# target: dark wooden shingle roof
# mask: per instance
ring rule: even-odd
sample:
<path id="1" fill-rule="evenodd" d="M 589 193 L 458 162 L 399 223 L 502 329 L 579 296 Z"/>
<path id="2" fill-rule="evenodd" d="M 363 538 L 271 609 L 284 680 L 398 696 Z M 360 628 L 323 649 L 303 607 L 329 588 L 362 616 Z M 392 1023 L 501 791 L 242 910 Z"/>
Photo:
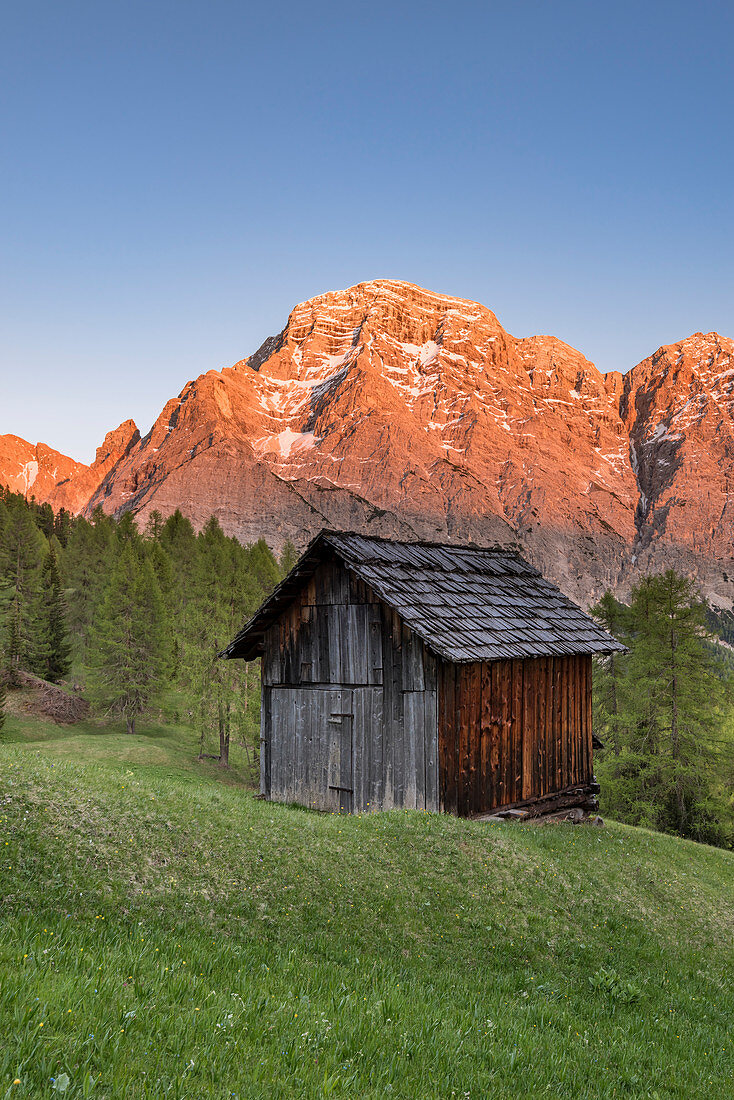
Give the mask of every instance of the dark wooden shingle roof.
<path id="1" fill-rule="evenodd" d="M 309 546 L 295 567 L 224 651 L 222 657 L 253 659 L 261 653 L 264 633 L 287 606 L 323 560 L 335 555 L 385 602 L 394 608 L 417 635 L 438 655 L 455 663 L 556 655 L 601 654 L 621 651 L 625 648 L 520 556 L 501 548 L 487 549 L 439 544 L 398 542 L 352 534 L 323 531 Z"/>

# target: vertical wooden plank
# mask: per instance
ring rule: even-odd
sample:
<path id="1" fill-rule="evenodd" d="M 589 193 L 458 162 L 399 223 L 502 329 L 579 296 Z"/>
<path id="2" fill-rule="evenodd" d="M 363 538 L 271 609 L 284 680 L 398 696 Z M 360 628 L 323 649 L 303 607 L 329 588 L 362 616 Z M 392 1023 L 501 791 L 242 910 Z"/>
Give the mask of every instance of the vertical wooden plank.
<path id="1" fill-rule="evenodd" d="M 574 655 L 569 661 L 569 708 L 571 743 L 571 757 L 572 777 L 571 782 L 576 785 L 579 781 L 578 754 L 578 732 L 577 709 L 577 660 Z"/>
<path id="2" fill-rule="evenodd" d="M 301 775 L 305 754 L 305 747 L 303 743 L 308 725 L 308 693 L 294 687 L 290 689 L 295 711 L 291 749 L 289 756 L 290 776 L 289 801 L 301 801 L 302 789 Z"/>
<path id="3" fill-rule="evenodd" d="M 402 661 L 402 674 L 403 690 L 409 691 L 425 689 L 423 674 L 423 644 L 420 638 L 401 621 Z"/>
<path id="4" fill-rule="evenodd" d="M 403 732 L 401 750 L 401 763 L 403 779 L 403 799 L 401 805 L 405 808 L 415 808 L 415 757 L 414 744 L 415 718 L 413 705 L 415 692 L 401 691 L 401 701 L 403 717 Z M 405 670 L 405 665 L 403 665 L 403 673 Z"/>
<path id="5" fill-rule="evenodd" d="M 524 668 L 522 734 L 522 800 L 526 800 L 533 796 L 533 731 L 535 723 L 534 718 L 533 675 L 533 663 L 531 659 L 527 659 L 523 662 Z"/>
<path id="6" fill-rule="evenodd" d="M 582 659 L 579 655 L 575 660 L 575 704 L 577 727 L 577 782 L 583 782 L 584 776 L 584 753 L 583 720 L 582 681 Z"/>
<path id="7" fill-rule="evenodd" d="M 448 778 L 448 751 L 447 682 L 446 667 L 444 661 L 438 661 L 437 666 L 437 728 L 439 808 L 441 812 L 448 812 L 447 797 L 449 787 Z"/>
<path id="8" fill-rule="evenodd" d="M 271 724 L 270 747 L 270 790 L 271 798 L 276 801 L 280 800 L 282 792 L 282 787 L 280 771 L 280 750 L 283 733 L 283 724 L 280 711 L 279 700 L 281 689 L 271 688 Z"/>
<path id="9" fill-rule="evenodd" d="M 441 661 L 439 673 L 439 688 L 440 694 L 439 709 L 440 717 L 439 740 L 440 763 L 441 807 L 444 813 L 458 813 L 458 781 L 457 710 L 455 665 Z"/>
<path id="10" fill-rule="evenodd" d="M 527 666 L 526 688 L 528 692 L 527 733 L 530 746 L 529 767 L 530 771 L 529 782 L 529 792 L 528 797 L 535 797 L 538 793 L 537 758 L 537 727 L 538 723 L 537 704 L 538 669 L 537 659 L 528 659 Z"/>
<path id="11" fill-rule="evenodd" d="M 426 690 L 412 693 L 417 697 L 414 705 L 415 715 L 415 727 L 413 737 L 415 748 L 415 770 L 414 774 L 415 804 L 415 809 L 426 809 Z"/>
<path id="12" fill-rule="evenodd" d="M 594 773 L 593 756 L 593 745 L 592 741 L 593 733 L 593 661 L 590 655 L 584 658 L 586 667 L 586 730 L 588 761 L 587 774 L 587 781 L 592 782 Z"/>
<path id="13" fill-rule="evenodd" d="M 490 749 L 492 790 L 489 809 L 497 808 L 506 803 L 505 780 L 503 765 L 502 707 L 501 703 L 502 677 L 499 661 L 494 661 L 491 665 L 491 741 Z"/>
<path id="14" fill-rule="evenodd" d="M 512 662 L 512 712 L 511 716 L 512 728 L 513 763 L 513 775 L 512 788 L 510 792 L 511 801 L 514 802 L 522 800 L 523 743 L 522 735 L 523 701 L 523 683 L 524 661 L 515 658 Z"/>
<path id="15" fill-rule="evenodd" d="M 367 607 L 368 627 L 368 675 L 367 682 L 371 684 L 383 684 L 383 641 L 382 622 L 379 605 L 370 603 Z"/>
<path id="16" fill-rule="evenodd" d="M 264 645 L 264 651 L 261 661 L 261 674 L 263 684 L 271 685 L 278 682 L 278 675 L 277 664 L 278 650 L 277 641 L 274 637 L 274 629 L 272 626 L 265 632 L 263 641 Z"/>
<path id="17" fill-rule="evenodd" d="M 424 710 L 425 716 L 425 809 L 431 812 L 438 812 L 440 807 L 438 773 L 438 696 L 435 675 L 430 686 L 426 689 Z"/>
<path id="18" fill-rule="evenodd" d="M 587 774 L 586 726 L 585 719 L 585 657 L 579 654 L 578 661 L 578 696 L 579 718 L 579 735 L 581 766 L 580 782 L 586 782 Z"/>
<path id="19" fill-rule="evenodd" d="M 369 732 L 370 747 L 369 768 L 369 780 L 367 798 L 369 805 L 364 808 L 372 811 L 382 809 L 385 783 L 384 745 L 385 739 L 384 700 L 382 687 L 373 689 L 370 695 L 371 707 L 367 728 Z"/>
<path id="20" fill-rule="evenodd" d="M 384 604 L 380 604 L 383 659 L 384 710 L 383 737 L 383 807 L 388 810 L 397 806 L 397 782 L 395 774 L 396 734 L 394 719 L 396 705 L 394 700 L 395 686 L 395 678 L 394 667 L 396 656 L 392 633 L 392 612 Z"/>
<path id="21" fill-rule="evenodd" d="M 405 808 L 414 809 L 418 808 L 418 772 L 421 771 L 421 788 L 423 778 L 422 774 L 424 766 L 422 749 L 423 732 L 421 728 L 421 717 L 423 693 L 416 691 L 402 691 L 403 715 L 403 762 L 405 791 L 403 804 Z M 419 753 L 419 740 L 422 747 Z"/>
<path id="22" fill-rule="evenodd" d="M 475 662 L 463 667 L 464 677 L 463 682 L 466 695 L 465 703 L 467 774 L 467 813 L 471 814 L 481 812 L 481 795 L 480 791 L 481 775 L 480 713 L 481 695 L 481 677 L 479 664 Z"/>
<path id="23" fill-rule="evenodd" d="M 351 813 L 353 809 L 355 784 L 354 769 L 354 731 L 353 690 L 343 690 L 342 695 L 342 712 L 340 764 L 341 810 L 345 813 Z"/>
<path id="24" fill-rule="evenodd" d="M 504 803 L 508 804 L 514 801 L 512 734 L 512 666 L 510 660 L 503 660 L 500 664 L 499 674 L 500 686 L 501 751 L 502 757 L 501 767 Z"/>
<path id="25" fill-rule="evenodd" d="M 327 623 L 326 632 L 326 647 L 328 667 L 328 674 L 325 682 L 332 684 L 339 684 L 344 683 L 344 677 L 342 673 L 340 647 L 340 642 L 343 646 L 342 613 L 344 609 L 336 605 L 332 604 L 323 608 L 322 612 Z"/>
<path id="26" fill-rule="evenodd" d="M 458 753 L 458 784 L 457 799 L 459 815 L 466 816 L 470 811 L 471 802 L 470 743 L 470 720 L 469 713 L 470 705 L 469 688 L 467 672 L 469 666 L 463 664 L 456 666 L 458 731 L 457 743 Z"/>
<path id="27" fill-rule="evenodd" d="M 404 719 L 403 702 L 403 647 L 402 622 L 397 613 L 389 609 L 390 627 L 394 648 L 392 668 L 393 683 L 392 696 L 391 732 L 393 769 L 393 787 L 396 806 L 403 807 L 405 800 Z"/>
<path id="28" fill-rule="evenodd" d="M 271 702 L 272 690 L 270 686 L 263 684 L 262 688 L 261 705 L 260 748 L 260 792 L 265 798 L 270 799 L 271 734 L 272 724 Z"/>
<path id="29" fill-rule="evenodd" d="M 560 683 L 562 659 L 556 655 L 553 660 L 552 728 L 553 748 L 553 784 L 556 791 L 562 789 L 562 780 L 561 769 L 562 765 L 561 746 L 560 701 Z"/>
<path id="30" fill-rule="evenodd" d="M 538 659 L 538 722 L 537 737 L 538 759 L 538 790 L 541 795 L 547 794 L 546 781 L 546 741 L 547 737 L 546 730 L 547 723 L 546 704 L 547 658 L 543 657 Z"/>
<path id="31" fill-rule="evenodd" d="M 570 664 L 571 658 L 567 656 L 563 658 L 562 685 L 562 712 L 563 734 L 563 786 L 568 787 L 572 782 L 572 768 L 571 723 L 570 702 L 571 698 L 569 686 L 570 670 Z"/>
<path id="32" fill-rule="evenodd" d="M 370 796 L 370 809 L 383 809 L 384 777 L 384 740 L 386 724 L 385 715 L 384 693 L 382 688 L 374 690 L 372 702 L 373 707 L 372 716 L 373 729 L 379 731 L 374 743 L 375 764 L 372 773 L 375 777 L 374 786 Z"/>
<path id="33" fill-rule="evenodd" d="M 547 794 L 553 793 L 557 789 L 555 775 L 555 733 L 553 719 L 554 687 L 553 675 L 554 671 L 554 662 L 552 657 L 547 657 L 546 662 L 546 725 L 544 734 L 546 750 L 546 767 L 545 784 Z"/>
<path id="34" fill-rule="evenodd" d="M 492 745 L 492 718 L 491 705 L 492 701 L 491 682 L 491 664 L 484 661 L 481 665 L 480 680 L 480 756 L 481 782 L 481 804 L 484 811 L 491 809 L 493 805 L 492 794 L 493 790 L 491 749 Z"/>

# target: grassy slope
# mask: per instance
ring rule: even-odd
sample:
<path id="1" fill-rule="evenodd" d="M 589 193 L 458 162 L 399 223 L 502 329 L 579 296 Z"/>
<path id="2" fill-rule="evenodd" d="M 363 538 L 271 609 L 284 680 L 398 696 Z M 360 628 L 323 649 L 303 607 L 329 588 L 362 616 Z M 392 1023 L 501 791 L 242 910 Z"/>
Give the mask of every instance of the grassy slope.
<path id="1" fill-rule="evenodd" d="M 69 1080 L 65 1096 L 124 1097 L 526 1097 L 714 1097 L 734 1095 L 734 1056 L 730 1034 L 734 1010 L 734 858 L 731 854 L 631 828 L 489 826 L 413 812 L 342 819 L 258 802 L 246 788 L 192 764 L 192 735 L 163 729 L 134 739 L 85 727 L 69 733 L 15 717 L 0 748 L 0 888 L 5 903 L 0 934 L 0 1096 L 52 1096 Z"/>

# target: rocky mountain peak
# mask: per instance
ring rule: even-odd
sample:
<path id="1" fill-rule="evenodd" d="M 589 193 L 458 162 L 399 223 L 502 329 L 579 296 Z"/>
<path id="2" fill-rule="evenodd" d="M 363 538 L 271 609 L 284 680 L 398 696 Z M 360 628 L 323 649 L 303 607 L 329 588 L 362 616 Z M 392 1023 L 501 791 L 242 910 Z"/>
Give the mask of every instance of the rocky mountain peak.
<path id="1" fill-rule="evenodd" d="M 300 545 L 320 526 L 359 528 L 376 534 L 516 544 L 571 595 L 590 602 L 608 585 L 624 591 L 640 570 L 672 564 L 698 575 L 708 593 L 725 605 L 734 599 L 734 571 L 720 565 L 734 556 L 732 501 L 734 342 L 715 333 L 697 334 L 661 348 L 626 374 L 601 372 L 577 350 L 553 336 L 512 337 L 487 307 L 394 280 L 378 279 L 313 298 L 293 308 L 283 330 L 233 367 L 200 375 L 168 402 L 148 434 L 141 438 L 132 420 L 107 435 L 91 468 L 72 463 L 71 473 L 43 485 L 44 498 L 73 509 L 134 510 L 143 522 L 153 508 L 166 514 L 179 506 L 199 526 L 215 513 L 227 532 L 247 542 L 264 534 L 277 549 L 288 536 Z M 0 463 L 7 484 L 41 456 L 6 444 Z"/>

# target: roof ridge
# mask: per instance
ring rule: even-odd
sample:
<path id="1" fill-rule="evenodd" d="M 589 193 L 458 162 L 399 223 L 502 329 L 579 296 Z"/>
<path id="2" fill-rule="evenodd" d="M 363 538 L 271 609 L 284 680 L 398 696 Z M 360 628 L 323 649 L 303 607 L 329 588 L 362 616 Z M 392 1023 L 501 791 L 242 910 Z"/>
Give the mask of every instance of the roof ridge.
<path id="1" fill-rule="evenodd" d="M 386 536 L 381 536 L 364 534 L 358 531 L 351 531 L 323 528 L 316 537 L 337 537 L 358 538 L 390 545 L 400 545 L 414 547 L 438 548 L 458 550 L 466 550 L 483 552 L 500 553 L 520 558 L 524 560 L 520 551 L 515 545 L 508 546 L 498 543 L 490 545 L 484 545 L 473 542 L 465 543 L 459 543 L 425 539 L 397 539 Z"/>
<path id="2" fill-rule="evenodd" d="M 263 651 L 264 633 L 323 562 L 336 557 L 348 571 L 362 579 L 379 599 L 395 610 L 429 649 L 450 662 L 481 661 L 555 655 L 608 653 L 625 648 L 520 554 L 506 549 L 399 540 L 324 529 L 312 540 L 296 564 L 221 655 L 251 659 Z M 352 539 L 396 548 L 395 554 L 361 556 Z M 451 553 L 476 552 L 479 559 L 453 564 Z M 493 571 L 490 564 L 494 556 L 506 559 L 508 565 Z M 411 561 L 407 551 L 429 551 Z M 430 561 L 430 551 L 441 551 L 438 560 Z"/>

